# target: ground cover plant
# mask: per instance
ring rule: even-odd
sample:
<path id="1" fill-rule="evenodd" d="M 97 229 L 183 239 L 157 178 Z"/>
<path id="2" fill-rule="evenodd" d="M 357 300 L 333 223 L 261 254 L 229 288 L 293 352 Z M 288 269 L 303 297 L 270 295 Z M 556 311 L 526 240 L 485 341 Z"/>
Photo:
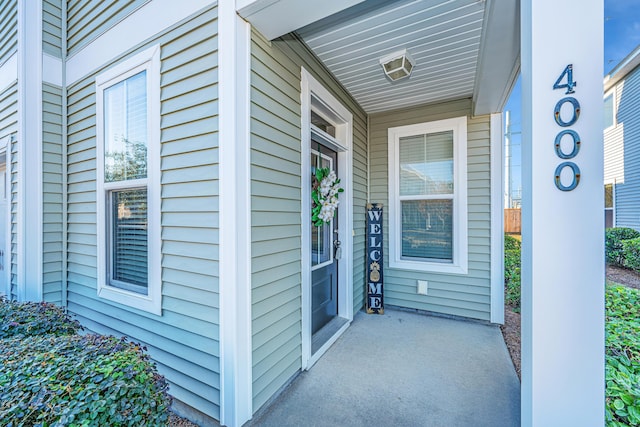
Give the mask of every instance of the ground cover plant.
<path id="1" fill-rule="evenodd" d="M 606 419 L 608 427 L 640 426 L 640 291 L 619 285 L 609 284 L 606 291 Z"/>
<path id="2" fill-rule="evenodd" d="M 79 324 L 56 307 L 48 304 L 23 304 L 0 299 L 0 409 L 0 426 L 12 427 L 25 426 L 167 426 L 171 401 L 166 380 L 157 371 L 144 348 L 123 338 L 98 335 L 78 335 Z"/>

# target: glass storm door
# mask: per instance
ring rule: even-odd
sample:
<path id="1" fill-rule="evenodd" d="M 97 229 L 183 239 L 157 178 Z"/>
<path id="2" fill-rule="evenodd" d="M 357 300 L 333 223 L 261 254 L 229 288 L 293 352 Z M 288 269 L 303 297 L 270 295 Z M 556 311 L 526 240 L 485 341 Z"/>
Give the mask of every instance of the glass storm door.
<path id="1" fill-rule="evenodd" d="M 338 260 L 335 254 L 340 252 L 339 248 L 340 244 L 338 237 L 338 218 L 337 210 L 334 218 L 329 222 L 317 227 L 311 224 L 311 247 L 312 295 L 312 333 L 313 335 L 338 315 Z M 321 145 L 315 141 L 312 141 L 311 160 L 311 181 L 312 189 L 316 188 L 319 184 L 315 177 L 316 168 L 327 168 L 337 172 L 337 153 Z"/>

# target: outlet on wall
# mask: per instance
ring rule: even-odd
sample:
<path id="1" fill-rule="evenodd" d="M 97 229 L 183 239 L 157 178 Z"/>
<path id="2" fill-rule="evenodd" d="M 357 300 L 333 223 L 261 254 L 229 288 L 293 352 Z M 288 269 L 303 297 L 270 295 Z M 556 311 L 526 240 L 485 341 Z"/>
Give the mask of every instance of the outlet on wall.
<path id="1" fill-rule="evenodd" d="M 427 281 L 419 280 L 417 282 L 417 294 L 427 295 L 428 291 L 428 283 Z"/>

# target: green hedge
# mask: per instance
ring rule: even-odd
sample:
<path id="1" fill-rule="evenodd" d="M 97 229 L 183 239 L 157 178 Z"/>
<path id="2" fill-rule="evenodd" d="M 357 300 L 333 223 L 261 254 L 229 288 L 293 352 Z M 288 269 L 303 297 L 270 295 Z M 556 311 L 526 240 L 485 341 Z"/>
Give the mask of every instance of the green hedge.
<path id="1" fill-rule="evenodd" d="M 0 298 L 0 423 L 2 427 L 38 426 L 167 426 L 171 399 L 167 392 L 168 385 L 164 377 L 160 376 L 143 347 L 125 339 L 111 336 L 76 334 L 82 327 L 57 307 L 50 304 L 16 303 Z"/>
<path id="2" fill-rule="evenodd" d="M 606 292 L 606 419 L 607 427 L 640 426 L 640 291 L 622 286 L 608 286 Z"/>
<path id="3" fill-rule="evenodd" d="M 622 240 L 622 249 L 624 260 L 624 266 L 634 270 L 640 272 L 640 238 Z"/>
<path id="4" fill-rule="evenodd" d="M 521 242 L 511 236 L 505 235 L 504 269 L 505 277 L 505 299 L 507 304 L 513 307 L 514 311 L 519 312 L 520 308 L 521 289 L 520 285 L 521 281 Z"/>
<path id="5" fill-rule="evenodd" d="M 640 238 L 640 232 L 637 231 L 631 228 L 621 227 L 607 229 L 605 232 L 605 256 L 608 263 L 623 267 L 625 266 L 625 258 L 623 245 L 623 241 L 627 240 Z"/>

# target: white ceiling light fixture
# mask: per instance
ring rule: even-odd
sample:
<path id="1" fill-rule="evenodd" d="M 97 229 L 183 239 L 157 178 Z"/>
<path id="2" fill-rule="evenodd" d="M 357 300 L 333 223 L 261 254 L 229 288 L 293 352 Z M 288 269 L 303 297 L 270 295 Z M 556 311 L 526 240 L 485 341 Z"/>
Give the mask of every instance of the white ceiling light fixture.
<path id="1" fill-rule="evenodd" d="M 391 81 L 395 81 L 407 78 L 410 76 L 415 64 L 414 60 L 409 54 L 405 48 L 403 50 L 394 52 L 394 53 L 387 55 L 380 59 L 380 63 L 386 75 Z"/>

